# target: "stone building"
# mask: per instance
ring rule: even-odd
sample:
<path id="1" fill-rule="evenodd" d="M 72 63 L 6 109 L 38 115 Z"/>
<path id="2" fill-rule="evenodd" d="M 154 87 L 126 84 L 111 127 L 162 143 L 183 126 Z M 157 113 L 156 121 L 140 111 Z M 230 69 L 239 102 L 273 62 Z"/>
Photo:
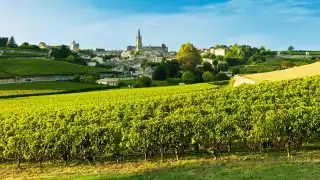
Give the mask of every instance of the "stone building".
<path id="1" fill-rule="evenodd" d="M 74 40 L 71 45 L 71 50 L 74 51 L 79 51 L 80 47 L 79 43 L 76 43 Z"/>
<path id="2" fill-rule="evenodd" d="M 39 44 L 39 48 L 42 49 L 43 49 L 47 48 L 47 46 L 44 42 L 40 42 Z"/>
<path id="3" fill-rule="evenodd" d="M 142 37 L 140 31 L 140 29 L 139 28 L 138 33 L 136 37 L 136 46 L 127 46 L 127 51 L 139 51 L 139 53 L 143 53 L 145 51 L 150 51 L 155 53 L 156 52 L 160 53 L 162 52 L 164 54 L 168 53 L 168 47 L 164 44 L 163 44 L 160 46 L 150 46 L 152 45 L 147 46 L 143 46 Z"/>

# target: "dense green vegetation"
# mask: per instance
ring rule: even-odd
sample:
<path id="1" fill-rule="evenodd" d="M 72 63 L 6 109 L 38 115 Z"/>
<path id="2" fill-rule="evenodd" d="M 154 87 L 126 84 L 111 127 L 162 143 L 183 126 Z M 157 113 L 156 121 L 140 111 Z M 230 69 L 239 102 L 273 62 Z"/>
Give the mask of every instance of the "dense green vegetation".
<path id="1" fill-rule="evenodd" d="M 47 54 L 35 53 L 18 52 L 4 52 L 2 57 L 1 58 L 17 57 L 23 57 L 21 58 L 30 57 L 48 57 L 48 55 Z"/>
<path id="2" fill-rule="evenodd" d="M 51 60 L 33 59 L 18 59 L 14 58 L 16 59 L 0 59 L 0 72 L 4 72 L 6 74 L 0 74 L 4 77 L 8 74 L 11 74 L 6 77 L 19 76 L 44 75 L 72 74 L 101 73 L 105 72 L 109 72 L 111 71 L 106 69 L 100 68 L 90 67 L 79 65 L 64 62 Z"/>
<path id="3" fill-rule="evenodd" d="M 64 92 L 76 91 L 103 88 L 107 86 L 96 84 L 90 84 L 82 83 L 70 82 L 52 81 L 50 82 L 38 82 L 18 83 L 4 84 L 0 84 L 0 98 L 2 97 L 6 97 L 28 95 L 47 94 L 51 93 Z"/>
<path id="4" fill-rule="evenodd" d="M 196 153 L 200 148 L 215 157 L 225 152 L 231 151 L 237 147 L 244 147 L 246 152 L 264 152 L 271 149 L 286 150 L 288 157 L 293 150 L 299 151 L 303 143 L 310 142 L 319 143 L 320 109 L 320 77 L 309 77 L 309 78 L 258 85 L 247 85 L 231 89 L 226 88 L 220 89 L 213 85 L 208 84 L 140 89 L 130 89 L 107 91 L 25 98 L 10 100 L 0 100 L 0 149 L 3 160 L 15 160 L 19 163 L 23 160 L 36 160 L 40 162 L 50 159 L 62 158 L 66 163 L 74 158 L 81 159 L 91 162 L 111 156 L 118 160 L 129 155 L 143 156 L 146 160 L 150 157 L 157 157 L 161 159 L 170 156 L 178 160 L 183 153 L 192 147 Z"/>

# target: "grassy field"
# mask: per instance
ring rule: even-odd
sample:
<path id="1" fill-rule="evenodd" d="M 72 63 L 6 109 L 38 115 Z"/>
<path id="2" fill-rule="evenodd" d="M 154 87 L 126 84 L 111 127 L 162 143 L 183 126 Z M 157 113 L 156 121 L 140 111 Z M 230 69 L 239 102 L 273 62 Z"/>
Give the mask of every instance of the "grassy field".
<path id="1" fill-rule="evenodd" d="M 274 71 L 281 70 L 281 63 L 284 62 L 291 62 L 296 66 L 300 66 L 312 63 L 316 62 L 315 61 L 310 59 L 301 59 L 283 58 L 275 58 L 271 59 L 266 62 L 261 63 L 253 65 L 243 65 L 229 68 L 231 69 L 235 68 L 239 68 L 240 74 L 246 74 L 261 73 Z"/>
<path id="2" fill-rule="evenodd" d="M 246 75 L 241 75 L 243 76 L 256 81 L 257 83 L 262 82 L 276 81 L 293 79 L 296 78 L 300 78 L 308 76 L 311 76 L 320 75 L 320 70 L 319 72 L 320 66 L 320 62 L 318 62 L 316 63 L 310 64 L 302 66 L 295 67 L 283 70 L 276 71 L 263 73 L 252 74 Z"/>
<path id="3" fill-rule="evenodd" d="M 105 87 L 104 85 L 94 84 L 79 83 L 71 82 L 65 82 L 51 81 L 49 82 L 36 82 L 20 83 L 4 84 L 0 84 L 0 97 L 8 96 L 25 95 L 32 95 L 50 93 L 69 91 L 88 89 L 102 88 Z"/>
<path id="4" fill-rule="evenodd" d="M 18 169 L 12 164 L 0 164 L 0 176 L 9 179 L 84 179 L 98 180 L 102 179 L 115 180 L 180 180 L 198 180 L 215 179 L 219 180 L 228 179 L 288 179 L 306 179 L 311 180 L 316 179 L 320 179 L 320 150 L 302 151 L 288 158 L 278 153 L 248 154 L 228 154 L 217 159 L 208 157 L 186 157 L 179 161 L 168 160 L 162 163 L 157 161 L 139 162 L 105 163 L 103 162 L 93 165 L 74 163 L 67 167 L 63 167 L 59 162 L 43 164 L 45 165 L 40 169 L 37 164 L 23 164 L 22 169 Z"/>
<path id="5" fill-rule="evenodd" d="M 1 74 L 0 73 L 0 77 L 5 77 L 17 75 L 16 76 L 40 75 L 66 74 L 79 74 L 94 73 L 111 72 L 111 71 L 106 69 L 100 68 L 91 67 L 68 63 L 64 62 L 51 60 L 31 59 L 0 59 L 0 72 L 5 72 Z"/>

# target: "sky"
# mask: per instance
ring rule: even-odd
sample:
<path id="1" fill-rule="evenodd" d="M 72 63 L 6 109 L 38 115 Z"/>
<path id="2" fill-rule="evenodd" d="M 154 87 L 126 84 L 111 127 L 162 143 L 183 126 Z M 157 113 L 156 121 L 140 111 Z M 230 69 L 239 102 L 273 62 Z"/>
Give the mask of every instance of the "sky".
<path id="1" fill-rule="evenodd" d="M 171 51 L 177 51 L 182 44 L 189 42 L 193 44 L 198 48 L 206 48 L 220 44 L 231 45 L 236 43 L 241 45 L 246 44 L 257 47 L 264 46 L 273 50 L 284 50 L 293 45 L 296 49 L 313 50 L 320 50 L 320 0 L 0 0 L 0 36 L 14 36 L 18 44 L 26 41 L 35 44 L 42 42 L 51 45 L 70 44 L 74 40 L 79 43 L 81 49 L 93 48 L 124 49 L 129 45 L 134 45 L 138 29 L 140 28 L 144 46 L 166 44 Z"/>

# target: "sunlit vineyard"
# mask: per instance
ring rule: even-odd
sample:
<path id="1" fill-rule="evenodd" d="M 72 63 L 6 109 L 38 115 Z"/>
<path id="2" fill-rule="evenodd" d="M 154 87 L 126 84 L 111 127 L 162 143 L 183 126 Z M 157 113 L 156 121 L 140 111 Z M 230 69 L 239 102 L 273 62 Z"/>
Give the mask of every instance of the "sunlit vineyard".
<path id="1" fill-rule="evenodd" d="M 67 163 L 70 159 L 81 158 L 91 162 L 98 158 L 103 159 L 112 155 L 117 158 L 129 155 L 140 155 L 146 158 L 150 156 L 162 158 L 173 155 L 177 160 L 183 151 L 192 148 L 196 151 L 200 148 L 205 150 L 214 156 L 222 152 L 229 151 L 236 146 L 245 146 L 250 151 L 263 151 L 269 148 L 287 149 L 288 155 L 293 149 L 298 150 L 304 142 L 319 142 L 320 128 L 320 77 L 309 77 L 309 78 L 257 85 L 247 85 L 232 89 L 220 88 L 210 84 L 202 84 L 183 86 L 136 89 L 110 90 L 105 91 L 71 94 L 34 97 L 0 100 L 0 149 L 3 159 L 14 160 L 18 162 L 22 160 L 35 160 L 42 161 L 61 158 Z"/>

